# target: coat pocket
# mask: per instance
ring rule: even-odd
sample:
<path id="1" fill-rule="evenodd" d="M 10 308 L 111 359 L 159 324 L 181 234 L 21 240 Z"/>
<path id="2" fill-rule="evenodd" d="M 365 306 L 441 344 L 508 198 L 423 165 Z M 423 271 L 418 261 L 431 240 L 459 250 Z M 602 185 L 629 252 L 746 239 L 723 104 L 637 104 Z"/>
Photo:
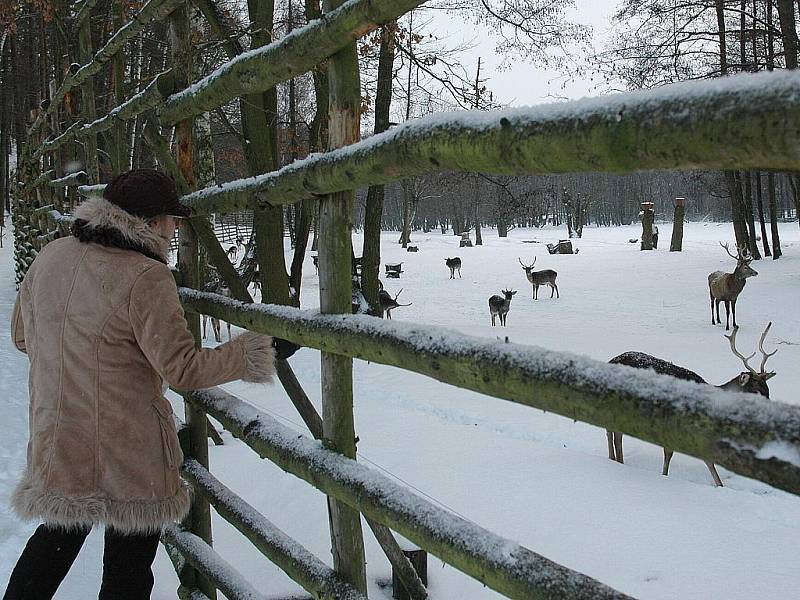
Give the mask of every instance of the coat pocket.
<path id="1" fill-rule="evenodd" d="M 167 468 L 171 469 L 175 469 L 179 468 L 183 461 L 183 454 L 181 450 L 178 438 L 177 430 L 171 406 L 165 398 L 161 397 L 157 397 L 152 401 L 152 406 L 157 416 L 160 429 L 163 450 Z"/>

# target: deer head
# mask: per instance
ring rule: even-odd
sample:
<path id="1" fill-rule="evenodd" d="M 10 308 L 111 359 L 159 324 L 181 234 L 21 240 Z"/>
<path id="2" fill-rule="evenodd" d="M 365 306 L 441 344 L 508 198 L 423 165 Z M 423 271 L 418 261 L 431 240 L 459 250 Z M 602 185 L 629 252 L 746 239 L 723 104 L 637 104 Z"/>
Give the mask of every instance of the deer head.
<path id="1" fill-rule="evenodd" d="M 731 334 L 725 336 L 730 342 L 731 350 L 743 363 L 746 370 L 742 372 L 736 377 L 720 387 L 727 389 L 732 389 L 752 393 L 760 394 L 769 398 L 769 389 L 766 381 L 777 374 L 774 372 L 767 372 L 765 368 L 767 360 L 772 356 L 777 353 L 777 349 L 769 353 L 764 350 L 763 345 L 772 324 L 770 321 L 761 336 L 759 341 L 758 348 L 762 355 L 762 359 L 758 372 L 751 366 L 748 361 L 755 356 L 755 352 L 746 357 L 737 350 L 735 344 L 736 335 L 738 331 L 738 327 L 734 328 Z"/>
<path id="2" fill-rule="evenodd" d="M 734 272 L 739 278 L 744 279 L 758 275 L 758 272 L 753 269 L 749 266 L 753 259 L 749 254 L 745 248 L 737 248 L 737 254 L 735 255 L 730 251 L 728 243 L 722 244 L 720 241 L 720 244 L 726 251 L 729 256 L 737 261 L 737 266 Z"/>
<path id="3" fill-rule="evenodd" d="M 537 258 L 535 256 L 534 261 L 530 266 L 525 265 L 518 256 L 518 260 L 522 267 L 526 273 L 526 275 L 530 274 L 535 264 Z"/>
<path id="4" fill-rule="evenodd" d="M 511 301 L 512 297 L 517 293 L 517 291 L 507 290 L 503 289 L 502 292 L 506 300 Z"/>

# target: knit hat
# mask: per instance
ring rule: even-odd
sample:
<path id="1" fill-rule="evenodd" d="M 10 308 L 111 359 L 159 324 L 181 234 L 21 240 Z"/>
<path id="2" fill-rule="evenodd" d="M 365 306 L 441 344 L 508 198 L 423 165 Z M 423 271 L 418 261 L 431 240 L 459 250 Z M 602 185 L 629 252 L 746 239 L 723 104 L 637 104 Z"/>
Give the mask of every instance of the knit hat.
<path id="1" fill-rule="evenodd" d="M 116 177 L 107 185 L 103 193 L 104 198 L 129 213 L 146 219 L 162 215 L 168 215 L 182 217 L 187 217 L 191 215 L 191 210 L 180 203 L 176 185 L 173 179 L 164 173 L 154 169 L 134 169 Z"/>

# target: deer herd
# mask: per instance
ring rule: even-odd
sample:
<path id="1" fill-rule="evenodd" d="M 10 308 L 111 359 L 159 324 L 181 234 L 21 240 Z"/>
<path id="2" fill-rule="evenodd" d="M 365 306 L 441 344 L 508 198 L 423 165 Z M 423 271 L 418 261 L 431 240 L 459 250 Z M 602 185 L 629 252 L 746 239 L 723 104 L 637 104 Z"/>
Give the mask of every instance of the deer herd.
<path id="1" fill-rule="evenodd" d="M 766 370 L 766 361 L 778 351 L 768 352 L 764 349 L 764 342 L 772 324 L 770 322 L 761 335 L 758 345 L 762 358 L 759 369 L 754 369 L 749 363 L 756 353 L 745 356 L 736 348 L 736 337 L 739 327 L 736 321 L 736 302 L 746 283 L 747 278 L 757 276 L 757 272 L 750 266 L 752 259 L 746 251 L 740 248 L 736 254 L 732 253 L 728 244 L 719 243 L 728 255 L 737 262 L 733 272 L 715 271 L 708 275 L 708 283 L 712 325 L 722 324 L 719 313 L 720 304 L 724 302 L 726 314 L 726 331 L 730 331 L 732 318 L 733 332 L 725 336 L 729 341 L 731 352 L 743 362 L 744 370 L 728 381 L 715 387 L 726 390 L 752 393 L 769 397 L 768 380 L 777 373 Z M 643 369 L 648 369 L 683 380 L 708 385 L 702 377 L 693 371 L 652 355 L 640 352 L 628 351 L 612 358 L 608 363 Z M 536 259 L 528 266 L 517 258 L 532 289 L 532 299 L 537 301 L 539 286 L 549 286 L 551 293 L 550 298 L 560 298 L 556 271 L 551 269 L 534 270 Z M 491 323 L 495 327 L 498 319 L 501 326 L 506 326 L 512 300 L 517 291 L 512 289 L 502 289 L 500 295 L 491 295 L 488 300 Z M 403 289 L 393 296 L 380 285 L 379 300 L 381 317 L 392 319 L 391 310 L 412 305 L 399 303 L 398 298 Z M 622 432 L 607 430 L 608 458 L 614 461 L 624 463 Z M 460 257 L 446 257 L 445 262 L 450 272 L 450 279 L 461 278 L 462 261 Z M 673 451 L 665 446 L 662 473 L 667 476 Z M 705 462 L 716 486 L 723 486 L 722 481 L 713 463 Z M 211 317 L 212 330 L 217 341 L 221 341 L 220 322 Z M 244 240 L 240 239 L 228 251 L 229 257 L 234 261 Z M 225 286 L 218 286 L 213 291 L 229 296 L 230 292 Z M 206 334 L 208 317 L 203 317 L 203 338 Z M 313 256 L 315 268 L 318 268 L 317 256 Z M 230 340 L 230 327 L 228 323 L 228 337 Z"/>

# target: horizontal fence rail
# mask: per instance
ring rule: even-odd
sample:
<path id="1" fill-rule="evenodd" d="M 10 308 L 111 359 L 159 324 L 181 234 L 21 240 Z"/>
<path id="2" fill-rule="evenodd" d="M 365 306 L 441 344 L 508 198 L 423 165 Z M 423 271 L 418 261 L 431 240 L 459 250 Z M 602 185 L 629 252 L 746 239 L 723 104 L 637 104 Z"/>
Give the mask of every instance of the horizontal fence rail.
<path id="1" fill-rule="evenodd" d="M 202 214 L 293 203 L 316 194 L 326 194 L 441 171 L 473 171 L 506 175 L 549 174 L 584 171 L 621 173 L 652 169 L 738 169 L 800 170 L 800 72 L 793 72 L 736 75 L 712 81 L 674 84 L 656 90 L 612 95 L 570 102 L 493 112 L 463 111 L 440 114 L 411 121 L 353 145 L 299 160 L 277 171 L 202 189 L 183 198 L 183 202 Z"/>
<path id="2" fill-rule="evenodd" d="M 734 393 L 620 365 L 613 365 L 569 353 L 486 340 L 427 325 L 394 324 L 361 315 L 327 315 L 285 307 L 245 304 L 217 295 L 181 288 L 179 292 L 185 308 L 219 318 L 236 325 L 283 338 L 304 346 L 413 371 L 456 386 L 541 409 L 598 426 L 625 433 L 716 463 L 795 494 L 800 494 L 800 408 L 750 394 Z"/>
<path id="3" fill-rule="evenodd" d="M 181 554 L 191 565 L 196 567 L 212 580 L 215 586 L 230 600 L 267 600 L 266 595 L 259 592 L 231 565 L 223 559 L 201 538 L 187 531 L 172 526 L 165 529 L 161 536 L 164 541 L 179 550 Z"/>
<path id="4" fill-rule="evenodd" d="M 261 456 L 270 460 L 284 470 L 308 482 L 321 491 L 345 503 L 366 516 L 390 528 L 491 588 L 511 598 L 522 600 L 589 599 L 627 599 L 631 598 L 589 577 L 566 568 L 515 543 L 436 506 L 382 475 L 342 455 L 324 448 L 321 443 L 304 437 L 235 397 L 219 389 L 190 392 L 186 397 L 220 422 L 229 431 L 246 443 Z"/>
<path id="5" fill-rule="evenodd" d="M 401 16 L 410 10 L 422 4 L 426 0 L 395 0 L 391 1 L 359 0 L 349 0 L 340 7 L 331 11 L 275 42 L 246 52 L 223 65 L 209 75 L 168 99 L 163 108 L 159 110 L 159 118 L 164 123 L 172 123 L 201 114 L 242 96 L 266 91 L 283 82 L 308 72 L 316 66 L 369 32 Z"/>
<path id="6" fill-rule="evenodd" d="M 236 527 L 257 548 L 269 559 L 306 590 L 317 600 L 367 600 L 366 596 L 341 579 L 333 570 L 270 522 L 254 508 L 248 504 L 221 483 L 195 460 L 189 459 L 183 465 L 182 474 L 193 486 L 196 492 L 204 495 L 220 515 Z"/>

